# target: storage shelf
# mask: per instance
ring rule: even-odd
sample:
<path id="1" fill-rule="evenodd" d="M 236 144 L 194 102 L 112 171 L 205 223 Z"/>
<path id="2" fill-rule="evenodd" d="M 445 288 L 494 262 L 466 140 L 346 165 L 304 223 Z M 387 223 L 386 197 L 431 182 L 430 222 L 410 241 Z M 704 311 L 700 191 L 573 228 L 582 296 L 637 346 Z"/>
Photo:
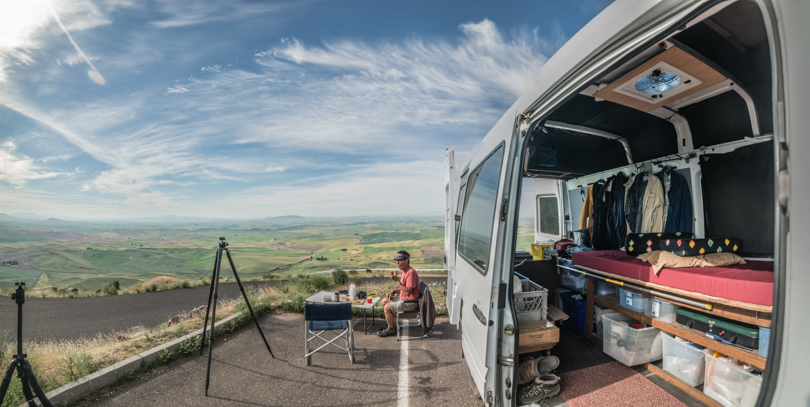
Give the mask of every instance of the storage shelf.
<path id="1" fill-rule="evenodd" d="M 726 355 L 752 365 L 764 371 L 767 359 L 759 355 L 754 351 L 749 351 L 713 340 L 705 336 L 704 332 L 689 328 L 676 322 L 670 323 L 663 322 L 657 319 L 649 317 L 641 313 L 638 313 L 623 307 L 618 302 L 618 296 L 594 296 L 594 303 L 604 306 L 631 317 L 648 325 L 654 327 L 705 347 L 722 353 Z"/>

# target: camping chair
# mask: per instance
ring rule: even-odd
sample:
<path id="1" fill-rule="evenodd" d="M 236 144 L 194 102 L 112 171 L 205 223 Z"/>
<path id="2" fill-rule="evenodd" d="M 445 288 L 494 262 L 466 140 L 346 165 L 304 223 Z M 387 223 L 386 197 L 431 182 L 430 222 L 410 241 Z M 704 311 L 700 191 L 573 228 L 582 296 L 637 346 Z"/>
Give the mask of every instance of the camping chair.
<path id="1" fill-rule="evenodd" d="M 305 311 L 304 315 L 305 323 L 305 365 L 309 367 L 311 355 L 330 344 L 348 352 L 350 362 L 354 364 L 354 357 L 353 353 L 354 345 L 353 329 L 351 324 L 352 314 L 351 303 L 342 303 L 340 304 L 305 304 Z M 315 350 L 310 351 L 310 341 L 314 340 L 316 338 L 326 342 Z M 346 339 L 346 348 L 334 342 L 345 335 Z M 335 335 L 332 339 L 328 339 L 323 336 L 327 331 Z"/>
<path id="2" fill-rule="evenodd" d="M 422 328 L 422 317 L 420 310 L 423 308 L 419 302 L 429 297 L 428 287 L 424 282 L 420 282 L 420 299 L 415 301 L 406 301 L 403 303 L 414 303 L 418 304 L 418 310 L 411 312 L 402 312 L 398 311 L 395 315 L 395 326 L 397 333 L 397 341 L 405 340 L 427 338 L 429 331 L 423 331 Z M 418 336 L 411 336 L 403 337 L 401 334 L 402 329 L 409 327 L 419 327 L 419 329 L 422 334 Z M 431 321 L 427 326 L 432 326 L 432 321 L 428 317 L 428 321 Z"/>

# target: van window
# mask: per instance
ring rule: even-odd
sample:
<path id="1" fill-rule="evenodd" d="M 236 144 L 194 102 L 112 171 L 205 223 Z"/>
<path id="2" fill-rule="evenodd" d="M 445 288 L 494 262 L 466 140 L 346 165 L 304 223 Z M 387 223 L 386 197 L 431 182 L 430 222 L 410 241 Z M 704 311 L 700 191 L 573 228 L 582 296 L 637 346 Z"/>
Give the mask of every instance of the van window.
<path id="1" fill-rule="evenodd" d="M 556 196 L 553 195 L 549 196 L 538 196 L 538 206 L 539 232 L 543 234 L 559 235 L 559 219 L 558 200 Z"/>
<path id="2" fill-rule="evenodd" d="M 466 189 L 467 186 L 465 182 L 460 188 L 459 196 L 456 210 L 455 214 L 457 215 L 455 222 L 456 239 L 456 243 L 458 243 L 459 230 L 459 225 L 463 209 L 464 199 L 465 199 Z"/>
<path id="3" fill-rule="evenodd" d="M 459 241 L 458 248 L 459 254 L 472 264 L 476 266 L 482 274 L 486 274 L 489 261 L 493 225 L 497 200 L 497 193 L 503 155 L 503 146 L 499 146 L 480 166 L 469 175 L 467 186 L 467 195 L 465 201 L 459 234 Z"/>

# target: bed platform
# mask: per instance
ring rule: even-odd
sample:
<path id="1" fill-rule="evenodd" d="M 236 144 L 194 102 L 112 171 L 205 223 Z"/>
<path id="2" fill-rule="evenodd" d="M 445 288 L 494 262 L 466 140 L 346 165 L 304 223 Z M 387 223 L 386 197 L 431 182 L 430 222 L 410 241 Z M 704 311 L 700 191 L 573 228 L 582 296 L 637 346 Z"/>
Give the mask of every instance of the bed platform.
<path id="1" fill-rule="evenodd" d="M 687 327 L 676 322 L 667 323 L 620 306 L 618 295 L 597 296 L 595 288 L 596 282 L 604 279 L 627 290 L 640 293 L 645 297 L 661 299 L 680 306 L 705 312 L 738 321 L 765 327 L 770 327 L 773 301 L 773 263 L 765 261 L 750 261 L 746 264 L 721 267 L 665 268 L 656 276 L 650 264 L 617 250 L 606 250 L 574 253 L 572 259 L 573 266 L 587 276 L 586 299 L 586 321 L 593 321 L 595 303 L 629 316 L 648 325 L 727 355 L 764 370 L 768 361 L 755 351 L 718 342 L 706 337 L 704 333 Z M 644 367 L 710 406 L 720 406 L 717 402 L 690 385 L 681 381 L 653 363 L 646 363 Z M 585 337 L 599 343 L 603 341 L 593 330 L 593 324 L 586 323 Z M 701 308 L 694 305 L 695 301 L 708 305 L 708 308 Z M 672 296 L 682 298 L 685 302 L 673 301 Z M 667 297 L 657 296 L 655 292 L 661 293 Z M 644 290 L 653 290 L 653 294 Z"/>
<path id="2" fill-rule="evenodd" d="M 699 294 L 709 297 L 716 302 L 735 304 L 742 308 L 771 313 L 773 303 L 773 263 L 765 261 L 749 261 L 745 264 L 717 267 L 665 268 L 656 276 L 651 265 L 619 250 L 603 250 L 601 251 L 577 252 L 572 255 L 573 264 L 592 271 L 633 280 L 637 283 L 649 283 L 660 289 L 680 291 L 690 295 Z"/>

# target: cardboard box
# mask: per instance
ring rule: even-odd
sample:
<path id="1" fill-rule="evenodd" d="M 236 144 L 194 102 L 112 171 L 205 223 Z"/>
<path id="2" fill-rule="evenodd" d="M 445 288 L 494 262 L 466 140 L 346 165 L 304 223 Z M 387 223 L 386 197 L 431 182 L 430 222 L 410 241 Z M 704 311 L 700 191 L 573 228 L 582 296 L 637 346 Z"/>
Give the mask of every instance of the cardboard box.
<path id="1" fill-rule="evenodd" d="M 549 348 L 559 341 L 559 328 L 555 325 L 555 321 L 569 319 L 567 315 L 554 306 L 549 306 L 548 315 L 548 319 L 539 321 L 523 322 L 519 323 L 518 338 L 519 350 L 529 348 L 534 348 L 544 345 L 549 345 Z"/>
<path id="2" fill-rule="evenodd" d="M 541 321 L 524 322 L 520 324 L 518 341 L 520 348 L 532 347 L 548 343 L 555 343 L 559 341 L 559 328 L 550 320 L 543 320 Z"/>

